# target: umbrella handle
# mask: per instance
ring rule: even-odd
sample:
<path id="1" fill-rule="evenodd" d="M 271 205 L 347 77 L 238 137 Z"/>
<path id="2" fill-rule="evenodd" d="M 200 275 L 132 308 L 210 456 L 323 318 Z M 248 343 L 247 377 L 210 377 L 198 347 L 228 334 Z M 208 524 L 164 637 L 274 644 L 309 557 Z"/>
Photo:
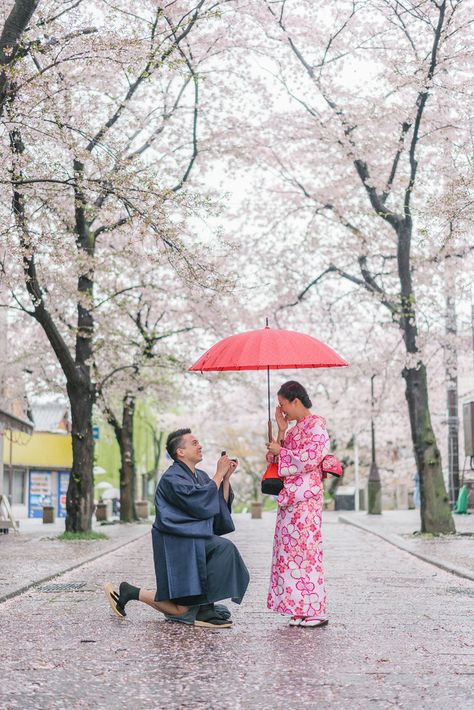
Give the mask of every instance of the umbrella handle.
<path id="1" fill-rule="evenodd" d="M 267 395 L 268 417 L 268 441 L 271 442 L 273 438 L 272 429 L 272 424 L 270 406 L 270 369 L 267 365 Z M 267 328 L 268 326 L 268 318 L 267 320 Z"/>

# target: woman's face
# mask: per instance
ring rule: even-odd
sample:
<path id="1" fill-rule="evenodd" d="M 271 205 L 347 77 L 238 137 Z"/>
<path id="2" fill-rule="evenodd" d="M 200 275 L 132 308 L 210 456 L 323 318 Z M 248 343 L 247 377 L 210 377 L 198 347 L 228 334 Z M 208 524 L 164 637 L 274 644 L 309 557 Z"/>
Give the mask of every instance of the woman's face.
<path id="1" fill-rule="evenodd" d="M 290 421 L 296 418 L 296 413 L 298 399 L 296 399 L 291 402 L 283 396 L 278 395 L 278 399 L 279 405 L 283 413 L 286 414 L 288 420 Z"/>

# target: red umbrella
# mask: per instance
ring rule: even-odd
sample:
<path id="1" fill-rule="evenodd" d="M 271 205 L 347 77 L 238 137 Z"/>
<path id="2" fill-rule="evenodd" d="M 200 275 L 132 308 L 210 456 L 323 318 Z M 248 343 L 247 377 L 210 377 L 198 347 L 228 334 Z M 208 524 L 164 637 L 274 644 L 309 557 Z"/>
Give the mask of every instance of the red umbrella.
<path id="1" fill-rule="evenodd" d="M 269 328 L 268 324 L 265 328 L 246 332 L 230 336 L 216 343 L 189 368 L 190 371 L 218 371 L 267 370 L 269 438 L 271 438 L 270 390 L 270 369 L 277 369 L 340 367 L 346 366 L 349 364 L 324 343 L 309 335 L 289 330 Z"/>

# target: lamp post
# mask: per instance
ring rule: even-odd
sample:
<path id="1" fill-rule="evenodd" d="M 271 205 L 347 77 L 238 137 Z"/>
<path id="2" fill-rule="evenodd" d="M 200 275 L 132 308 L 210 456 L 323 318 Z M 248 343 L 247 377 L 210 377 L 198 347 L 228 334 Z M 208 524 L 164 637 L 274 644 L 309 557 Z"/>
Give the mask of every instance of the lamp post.
<path id="1" fill-rule="evenodd" d="M 371 378 L 371 433 L 372 457 L 368 482 L 368 514 L 373 515 L 378 515 L 382 513 L 382 507 L 381 503 L 382 499 L 380 474 L 376 463 L 375 442 L 374 404 L 374 383 L 375 373 Z"/>

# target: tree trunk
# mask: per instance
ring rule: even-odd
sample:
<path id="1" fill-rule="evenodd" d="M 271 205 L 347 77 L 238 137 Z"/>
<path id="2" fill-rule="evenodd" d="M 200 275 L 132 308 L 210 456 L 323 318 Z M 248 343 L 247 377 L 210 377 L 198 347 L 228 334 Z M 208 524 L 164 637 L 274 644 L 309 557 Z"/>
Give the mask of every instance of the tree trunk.
<path id="1" fill-rule="evenodd" d="M 407 355 L 417 360 L 415 365 L 404 369 L 402 373 L 406 383 L 406 392 L 415 458 L 420 479 L 421 512 L 421 531 L 435 534 L 455 532 L 455 527 L 443 478 L 440 453 L 432 426 L 429 407 L 426 368 L 421 359 L 417 343 L 416 300 L 412 280 L 411 252 L 412 222 L 410 215 L 406 214 L 405 218 L 396 225 L 398 241 L 397 260 L 400 285 L 400 308 L 399 321 L 403 334 Z"/>
<path id="2" fill-rule="evenodd" d="M 135 461 L 133 439 L 133 422 L 135 407 L 135 398 L 130 395 L 126 395 L 123 400 L 122 425 L 116 430 L 116 434 L 120 449 L 121 458 L 120 479 L 120 516 L 121 522 L 132 522 L 138 520 L 138 518 L 135 507 L 136 489 L 136 476 Z"/>
<path id="3" fill-rule="evenodd" d="M 76 532 L 82 532 L 90 530 L 94 503 L 93 498 L 93 458 L 94 452 L 92 432 L 92 411 L 94 400 L 93 387 L 78 387 L 68 383 L 67 388 L 71 409 L 73 462 L 66 500 L 67 517 L 65 526 L 67 531 Z"/>
<path id="4" fill-rule="evenodd" d="M 417 367 L 405 368 L 403 374 L 406 384 L 406 391 L 416 463 L 420 478 L 421 510 L 421 532 L 440 534 L 456 532 L 442 473 L 441 458 L 432 427 L 429 408 L 426 369 L 424 364 L 420 362 Z"/>
<path id="5" fill-rule="evenodd" d="M 0 38 L 0 117 L 3 113 L 4 108 L 11 95 L 11 89 L 12 87 L 8 70 L 18 58 L 18 51 L 20 47 L 23 34 L 27 28 L 32 16 L 36 9 L 40 0 L 15 0 L 8 16 L 5 21 Z"/>
<path id="6" fill-rule="evenodd" d="M 71 408 L 73 461 L 66 500 L 67 515 L 65 525 L 67 531 L 80 532 L 90 531 L 93 508 L 93 458 L 92 409 L 95 398 L 95 388 L 92 382 L 90 369 L 91 347 L 94 325 L 91 307 L 81 302 L 92 301 L 93 287 L 93 270 L 79 275 L 77 284 L 80 296 L 77 305 L 77 326 L 74 358 L 44 300 L 44 290 L 38 277 L 23 194 L 15 186 L 13 190 L 12 208 L 19 235 L 26 289 L 33 305 L 32 315 L 44 331 L 66 378 L 67 390 Z M 81 190 L 75 186 L 76 243 L 79 253 L 84 252 L 93 257 L 93 245 L 84 219 L 85 201 Z M 25 149 L 21 134 L 16 128 L 10 134 L 11 147 L 13 156 L 12 175 L 21 179 L 22 175 L 16 159 Z M 78 164 L 75 160 L 75 172 L 79 175 Z"/>

